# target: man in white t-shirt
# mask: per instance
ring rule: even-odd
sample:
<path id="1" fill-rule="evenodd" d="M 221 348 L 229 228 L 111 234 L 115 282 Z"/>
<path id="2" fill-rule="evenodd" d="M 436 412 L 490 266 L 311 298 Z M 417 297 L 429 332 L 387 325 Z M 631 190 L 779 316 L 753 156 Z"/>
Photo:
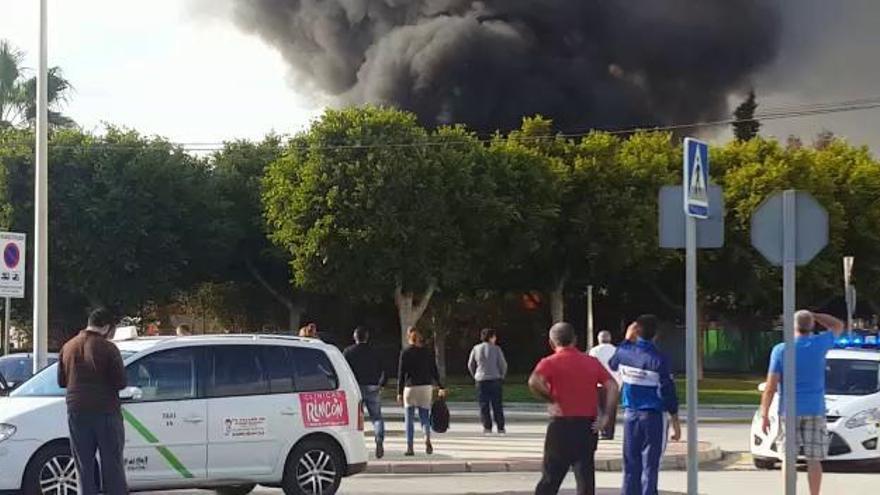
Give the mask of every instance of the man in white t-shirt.
<path id="1" fill-rule="evenodd" d="M 610 332 L 604 330 L 598 333 L 599 345 L 590 348 L 589 355 L 599 360 L 602 364 L 617 381 L 620 385 L 620 378 L 618 373 L 612 371 L 609 367 L 609 361 L 615 353 L 617 349 L 612 343 L 612 337 Z M 600 415 L 604 414 L 609 420 L 606 428 L 600 432 L 601 439 L 609 440 L 613 439 L 616 423 L 616 415 L 617 413 L 616 408 L 612 411 L 600 411 Z M 604 393 L 606 389 L 601 387 L 599 405 L 601 410 L 605 403 Z"/>

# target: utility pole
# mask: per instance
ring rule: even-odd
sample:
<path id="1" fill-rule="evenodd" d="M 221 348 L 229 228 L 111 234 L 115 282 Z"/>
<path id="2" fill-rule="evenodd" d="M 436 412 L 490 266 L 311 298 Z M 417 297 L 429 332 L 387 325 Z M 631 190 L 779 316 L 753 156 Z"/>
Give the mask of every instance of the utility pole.
<path id="1" fill-rule="evenodd" d="M 47 171 L 48 155 L 48 80 L 47 57 L 47 0 L 39 0 L 39 65 L 37 75 L 36 153 L 35 180 L 35 203 L 34 207 L 35 223 L 33 311 L 33 351 L 34 355 L 33 366 L 35 373 L 47 366 L 48 362 L 48 199 L 48 175 Z"/>

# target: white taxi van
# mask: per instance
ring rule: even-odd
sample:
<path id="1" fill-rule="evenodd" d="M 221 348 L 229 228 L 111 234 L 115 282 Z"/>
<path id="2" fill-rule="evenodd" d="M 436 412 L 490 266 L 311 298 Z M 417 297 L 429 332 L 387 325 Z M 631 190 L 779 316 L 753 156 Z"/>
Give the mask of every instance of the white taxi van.
<path id="1" fill-rule="evenodd" d="M 257 484 L 282 488 L 286 494 L 334 494 L 344 477 L 364 471 L 367 461 L 360 392 L 350 368 L 338 348 L 312 339 L 263 335 L 226 335 L 160 338 L 136 338 L 117 342 L 126 366 L 128 387 L 120 393 L 126 437 L 124 459 L 129 486 L 133 491 L 202 488 L 229 495 L 250 493 Z M 77 494 L 76 474 L 69 446 L 64 390 L 58 388 L 56 364 L 24 383 L 8 397 L 0 399 L 0 493 L 49 494 Z"/>
<path id="2" fill-rule="evenodd" d="M 880 435 L 880 351 L 877 347 L 877 336 L 858 335 L 854 337 L 842 337 L 837 342 L 837 347 L 828 352 L 826 362 L 826 418 L 830 439 L 826 461 L 835 463 L 880 465 L 880 447 L 877 440 Z M 756 412 L 751 425 L 750 448 L 756 468 L 771 469 L 784 457 L 784 447 L 777 442 L 779 428 L 778 393 L 770 408 L 770 418 L 771 426 L 769 435 L 763 435 L 760 411 Z"/>

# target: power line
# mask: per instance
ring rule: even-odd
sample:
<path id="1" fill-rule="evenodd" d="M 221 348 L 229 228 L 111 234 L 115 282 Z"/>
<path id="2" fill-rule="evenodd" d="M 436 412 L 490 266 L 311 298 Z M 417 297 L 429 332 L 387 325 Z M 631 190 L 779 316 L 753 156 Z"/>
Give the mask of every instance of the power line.
<path id="1" fill-rule="evenodd" d="M 800 105 L 786 105 L 771 107 L 754 115 L 753 120 L 768 121 L 869 110 L 880 108 L 880 96 L 850 100 Z M 551 140 L 559 138 L 567 139 L 582 138 L 594 132 L 602 132 L 613 135 L 630 134 L 640 132 L 658 132 L 708 128 L 729 125 L 739 122 L 735 117 L 712 121 L 637 127 L 606 130 L 596 129 L 580 132 L 559 133 L 539 136 L 518 136 L 512 139 L 524 142 Z M 292 147 L 296 149 L 338 150 L 375 149 L 383 148 L 398 149 L 432 146 L 464 145 L 478 143 L 489 144 L 497 138 L 492 135 L 466 140 L 457 140 L 430 138 L 414 142 L 393 143 L 347 144 L 317 146 L 305 145 Z M 213 152 L 220 151 L 228 144 L 236 141 L 220 142 L 177 142 L 161 140 L 157 142 L 190 152 Z M 128 145 L 120 143 L 97 143 L 91 145 L 95 147 L 142 149 L 142 145 Z M 78 145 L 50 144 L 52 148 L 78 148 Z M 503 136 L 502 139 L 510 139 L 510 136 Z"/>

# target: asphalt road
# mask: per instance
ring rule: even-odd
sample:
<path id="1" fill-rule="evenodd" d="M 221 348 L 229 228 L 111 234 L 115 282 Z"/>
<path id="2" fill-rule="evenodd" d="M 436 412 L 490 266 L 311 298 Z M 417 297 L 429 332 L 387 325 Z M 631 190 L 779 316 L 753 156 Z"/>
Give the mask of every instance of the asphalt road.
<path id="1" fill-rule="evenodd" d="M 530 495 L 539 477 L 538 473 L 498 473 L 492 474 L 421 475 L 361 475 L 347 479 L 343 483 L 340 495 L 445 495 L 462 494 L 485 495 Z M 700 474 L 700 493 L 715 495 L 731 495 L 780 493 L 782 489 L 781 471 L 759 471 L 753 468 L 747 455 L 749 426 L 744 424 L 708 424 L 701 427 L 700 438 L 714 443 L 731 454 L 727 460 L 702 470 Z M 877 484 L 877 473 L 827 473 L 822 493 L 843 494 L 870 493 Z M 663 471 L 661 475 L 661 491 L 670 495 L 686 492 L 687 484 L 685 471 Z M 600 495 L 619 494 L 621 473 L 597 473 L 597 485 Z M 573 495 L 574 480 L 570 475 L 563 487 L 562 495 Z M 800 473 L 798 494 L 807 494 L 806 473 Z M 281 490 L 261 489 L 253 492 L 258 495 L 280 495 Z M 203 495 L 209 492 L 180 492 L 175 495 Z"/>

